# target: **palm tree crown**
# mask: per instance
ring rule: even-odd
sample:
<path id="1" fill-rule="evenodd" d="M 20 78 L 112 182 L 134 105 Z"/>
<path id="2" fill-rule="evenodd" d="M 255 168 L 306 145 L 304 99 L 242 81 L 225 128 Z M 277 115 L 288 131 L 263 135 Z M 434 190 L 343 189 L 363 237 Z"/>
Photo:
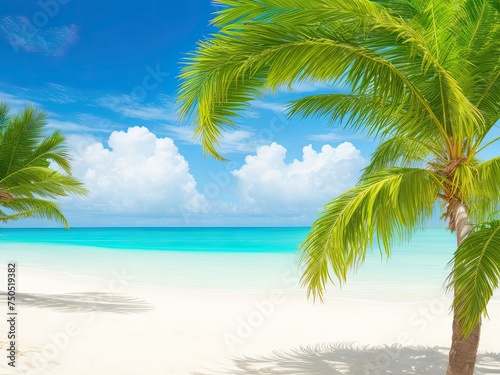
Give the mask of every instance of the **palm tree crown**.
<path id="1" fill-rule="evenodd" d="M 44 113 L 30 106 L 14 116 L 9 116 L 7 105 L 0 103 L 0 220 L 5 221 L 31 217 L 40 218 L 46 218 L 58 221 L 68 227 L 68 223 L 61 211 L 58 203 L 52 199 L 71 194 L 86 194 L 86 190 L 81 182 L 70 175 L 71 170 L 69 154 L 65 145 L 65 136 L 58 130 L 49 135 L 44 134 L 46 123 Z M 51 163 L 55 164 L 61 171 L 54 169 Z"/>

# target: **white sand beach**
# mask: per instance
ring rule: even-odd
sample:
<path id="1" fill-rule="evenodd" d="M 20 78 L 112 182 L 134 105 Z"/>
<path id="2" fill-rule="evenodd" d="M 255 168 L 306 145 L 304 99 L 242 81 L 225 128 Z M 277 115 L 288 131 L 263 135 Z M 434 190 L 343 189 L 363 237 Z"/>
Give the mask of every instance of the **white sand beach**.
<path id="1" fill-rule="evenodd" d="M 387 302 L 339 297 L 339 293 L 330 292 L 324 304 L 314 304 L 306 299 L 305 291 L 294 288 L 287 290 L 279 288 L 272 292 L 201 291 L 133 286 L 118 274 L 109 280 L 87 278 L 26 268 L 22 268 L 18 295 L 17 350 L 16 369 L 9 367 L 4 354 L 0 362 L 0 374 L 51 375 L 123 375 L 142 374 L 161 375 L 258 374 L 379 374 L 391 373 L 422 374 L 444 374 L 451 331 L 448 299 L 439 297 L 417 302 Z M 477 374 L 494 374 L 500 371 L 500 348 L 498 338 L 500 330 L 500 303 L 496 300 L 489 305 L 490 320 L 484 321 Z M 6 326 L 5 321 L 0 324 L 0 341 L 5 348 Z M 0 303 L 5 304 L 5 293 Z"/>

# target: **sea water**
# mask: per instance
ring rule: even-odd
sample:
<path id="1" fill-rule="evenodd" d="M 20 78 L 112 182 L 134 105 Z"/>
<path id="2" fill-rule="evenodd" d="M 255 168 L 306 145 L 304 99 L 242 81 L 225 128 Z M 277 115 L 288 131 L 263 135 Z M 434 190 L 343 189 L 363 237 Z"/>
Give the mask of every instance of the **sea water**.
<path id="1" fill-rule="evenodd" d="M 60 229 L 0 229 L 0 265 L 14 260 L 21 267 L 67 273 L 79 276 L 109 279 L 119 274 L 124 275 L 130 283 L 170 288 L 183 288 L 210 292 L 231 291 L 251 292 L 277 289 L 286 292 L 305 293 L 305 289 L 300 287 L 301 268 L 297 261 L 297 249 L 308 233 L 309 228 L 251 228 L 74 228 L 70 230 Z M 327 296 L 368 299 L 413 301 L 430 298 L 438 298 L 443 292 L 446 279 L 450 271 L 448 264 L 456 248 L 455 238 L 443 228 L 429 228 L 413 235 L 411 240 L 394 246 L 389 260 L 376 248 L 368 252 L 365 264 L 356 272 L 351 273 L 346 284 L 340 289 L 338 285 L 329 287 Z"/>

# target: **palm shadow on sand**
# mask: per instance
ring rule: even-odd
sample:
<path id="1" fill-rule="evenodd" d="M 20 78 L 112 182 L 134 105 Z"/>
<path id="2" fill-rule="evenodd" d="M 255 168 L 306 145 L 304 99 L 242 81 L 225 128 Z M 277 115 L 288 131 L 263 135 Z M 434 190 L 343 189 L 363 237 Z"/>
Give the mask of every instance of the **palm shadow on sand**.
<path id="1" fill-rule="evenodd" d="M 62 312 L 104 312 L 120 314 L 127 314 L 148 312 L 154 308 L 144 300 L 113 293 L 89 292 L 85 293 L 49 294 L 25 293 L 16 293 L 16 304 L 21 308 L 26 307 L 47 308 Z M 0 292 L 0 299 L 6 299 L 6 292 Z"/>
<path id="2" fill-rule="evenodd" d="M 286 351 L 275 351 L 266 356 L 233 358 L 233 365 L 223 370 L 200 372 L 195 372 L 191 375 L 331 375 L 370 375 L 403 374 L 442 375 L 446 373 L 449 349 L 441 347 L 404 347 L 400 346 L 362 347 L 347 343 L 330 344 L 303 347 Z M 500 374 L 500 353 L 479 353 L 475 375 L 487 375 Z"/>

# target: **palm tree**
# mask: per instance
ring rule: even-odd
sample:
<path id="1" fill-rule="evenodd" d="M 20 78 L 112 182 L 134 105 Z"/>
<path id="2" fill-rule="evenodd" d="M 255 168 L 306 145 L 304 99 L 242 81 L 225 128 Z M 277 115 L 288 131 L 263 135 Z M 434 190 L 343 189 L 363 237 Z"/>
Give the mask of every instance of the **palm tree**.
<path id="1" fill-rule="evenodd" d="M 65 145 L 65 138 L 61 132 L 57 130 L 48 136 L 44 134 L 46 123 L 45 119 L 46 114 L 30 106 L 10 118 L 8 107 L 0 102 L 0 221 L 16 220 L 29 217 L 40 218 L 46 218 L 58 221 L 69 227 L 67 220 L 61 211 L 58 203 L 52 199 L 71 194 L 86 194 L 86 190 L 81 182 L 70 175 L 71 170 L 69 154 Z M 56 165 L 60 170 L 53 169 Z"/>
<path id="2" fill-rule="evenodd" d="M 455 294 L 452 344 L 447 375 L 472 374 L 479 340 L 481 320 L 492 291 L 498 284 L 500 262 L 498 222 L 477 230 L 464 242 L 474 223 L 484 222 L 496 211 L 500 200 L 499 192 L 500 157 L 482 161 L 477 154 L 491 144 L 488 134 L 498 121 L 500 109 L 500 2 L 488 0 L 216 0 L 222 7 L 212 22 L 220 31 L 200 43 L 196 51 L 189 56 L 182 71 L 179 98 L 181 118 L 192 117 L 196 125 L 195 135 L 201 139 L 204 152 L 224 161 L 216 148 L 225 129 L 236 126 L 237 115 L 267 91 L 288 88 L 303 80 L 320 81 L 349 88 L 349 94 L 334 92 L 309 96 L 290 102 L 287 115 L 326 117 L 332 125 L 339 123 L 355 131 L 363 129 L 380 142 L 356 186 L 327 203 L 299 250 L 304 271 L 302 279 L 312 297 L 322 299 L 327 281 L 345 282 L 348 271 L 362 265 L 368 248 L 375 244 L 389 257 L 392 243 L 406 238 L 426 224 L 439 203 L 450 230 L 456 233 L 459 249 L 454 257 L 450 285 Z"/>

